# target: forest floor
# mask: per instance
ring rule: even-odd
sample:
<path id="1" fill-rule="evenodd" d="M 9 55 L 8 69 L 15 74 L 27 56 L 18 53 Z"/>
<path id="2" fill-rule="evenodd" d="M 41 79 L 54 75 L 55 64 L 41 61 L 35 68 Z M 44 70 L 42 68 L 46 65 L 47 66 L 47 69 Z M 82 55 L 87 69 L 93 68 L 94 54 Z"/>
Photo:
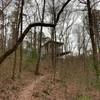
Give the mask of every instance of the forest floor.
<path id="1" fill-rule="evenodd" d="M 92 69 L 93 68 L 88 68 L 91 69 L 91 70 L 85 69 L 84 68 L 83 63 L 80 59 L 74 60 L 73 61 L 69 59 L 66 61 L 64 61 L 57 65 L 56 71 L 56 75 L 53 71 L 54 70 L 50 70 L 49 62 L 42 62 L 40 70 L 41 74 L 37 76 L 33 75 L 32 67 L 24 69 L 23 72 L 21 79 L 20 79 L 16 77 L 16 80 L 13 81 L 11 78 L 8 77 L 12 74 L 8 74 L 10 70 L 9 68 L 8 72 L 6 72 L 4 71 L 6 66 L 5 65 L 1 71 L 0 69 L 0 100 L 100 100 L 100 90 L 95 81 L 94 72 L 92 72 Z M 68 60 L 70 61 L 68 62 L 67 62 Z M 4 72 L 6 73 L 3 73 Z"/>
<path id="2" fill-rule="evenodd" d="M 70 82 L 67 84 L 66 85 L 66 86 L 61 85 L 60 81 L 58 80 L 57 79 L 54 84 L 54 81 L 51 81 L 50 83 L 50 75 L 46 75 L 48 76 L 42 76 L 35 81 L 34 81 L 26 87 L 24 88 L 23 89 L 20 93 L 19 91 L 19 95 L 17 99 L 18 100 L 100 100 L 100 92 L 94 89 L 90 89 L 90 91 L 88 88 L 87 92 L 85 89 L 85 91 L 81 91 L 80 86 L 81 85 L 79 85 L 75 82 Z"/>
<path id="3" fill-rule="evenodd" d="M 23 89 L 20 93 L 19 91 L 19 95 L 17 100 L 100 100 L 100 91 L 96 90 L 92 88 L 93 89 L 84 89 L 84 92 L 83 90 L 79 84 L 75 82 L 70 82 L 65 85 L 61 83 L 59 79 L 55 79 L 55 83 L 54 80 L 51 79 L 52 75 L 45 75 L 47 76 L 42 76 L 35 81 L 34 81 L 26 87 L 24 88 Z"/>

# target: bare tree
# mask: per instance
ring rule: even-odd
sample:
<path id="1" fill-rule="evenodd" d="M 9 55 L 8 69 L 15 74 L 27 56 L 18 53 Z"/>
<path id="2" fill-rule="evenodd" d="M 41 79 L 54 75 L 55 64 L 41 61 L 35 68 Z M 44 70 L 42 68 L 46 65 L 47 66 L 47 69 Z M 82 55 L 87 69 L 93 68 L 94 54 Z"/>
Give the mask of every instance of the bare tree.
<path id="1" fill-rule="evenodd" d="M 61 15 L 63 11 L 66 6 L 71 0 L 67 0 L 63 5 L 57 14 L 56 23 L 55 24 L 41 23 L 35 23 L 29 24 L 27 28 L 25 29 L 23 33 L 18 39 L 16 43 L 11 49 L 6 52 L 5 53 L 5 54 L 0 57 L 0 63 L 2 63 L 5 59 L 6 58 L 13 52 L 16 50 L 20 43 L 21 43 L 28 32 L 32 27 L 40 26 L 49 27 L 55 27 L 57 24 L 59 20 L 60 16 Z"/>
<path id="2" fill-rule="evenodd" d="M 93 21 L 92 16 L 92 12 L 91 14 L 92 10 L 90 6 L 91 4 L 90 0 L 87 0 L 88 16 L 89 20 L 89 27 L 90 35 L 92 46 L 93 52 L 93 56 L 94 66 L 96 73 L 97 81 L 99 78 L 99 74 L 100 74 L 98 66 L 97 52 L 97 46 L 95 40 L 95 34 L 93 30 L 93 23 L 92 19 Z"/>
<path id="3" fill-rule="evenodd" d="M 43 27 L 41 26 L 39 39 L 39 43 L 38 54 L 38 60 L 37 61 L 35 73 L 36 75 L 39 74 L 39 67 L 41 56 L 41 49 L 42 37 L 42 33 Z M 42 14 L 42 18 L 41 23 L 45 22 L 44 21 L 44 17 L 45 9 L 46 1 L 44 0 L 43 9 Z"/>
<path id="4" fill-rule="evenodd" d="M 12 25 L 12 33 L 13 31 L 12 36 L 12 44 L 13 42 L 12 46 L 14 46 L 16 44 L 19 34 L 19 13 L 20 1 L 16 1 L 16 6 L 18 7 L 16 7 L 14 12 L 13 12 Z M 17 51 L 15 49 L 14 56 L 14 60 L 12 72 L 12 78 L 14 81 L 15 77 L 16 65 L 17 55 Z"/>

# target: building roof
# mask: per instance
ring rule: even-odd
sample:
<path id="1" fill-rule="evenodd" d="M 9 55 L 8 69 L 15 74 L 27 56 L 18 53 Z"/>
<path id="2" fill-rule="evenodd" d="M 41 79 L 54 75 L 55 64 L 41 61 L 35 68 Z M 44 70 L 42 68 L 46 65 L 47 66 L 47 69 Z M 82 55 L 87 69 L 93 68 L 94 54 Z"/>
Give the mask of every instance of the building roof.
<path id="1" fill-rule="evenodd" d="M 64 44 L 65 43 L 61 42 L 49 40 L 45 42 L 42 46 L 44 46 L 48 45 L 48 44 L 53 42 L 55 44 L 58 46 L 60 46 Z"/>

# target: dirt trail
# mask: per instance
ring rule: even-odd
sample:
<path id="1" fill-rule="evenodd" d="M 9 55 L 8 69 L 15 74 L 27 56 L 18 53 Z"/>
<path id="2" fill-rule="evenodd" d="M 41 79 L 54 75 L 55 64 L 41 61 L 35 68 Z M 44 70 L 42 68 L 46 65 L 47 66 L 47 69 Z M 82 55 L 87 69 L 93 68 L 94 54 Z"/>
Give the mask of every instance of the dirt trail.
<path id="1" fill-rule="evenodd" d="M 84 98 L 85 95 L 88 98 L 92 98 L 94 100 L 100 100 L 100 92 L 98 91 L 93 90 L 89 91 L 91 90 L 85 91 L 81 90 L 81 86 L 76 82 L 71 82 L 67 83 L 67 87 L 60 86 L 62 85 L 57 81 L 56 84 L 53 84 L 51 81 L 52 77 L 53 76 L 49 74 L 47 75 L 41 76 L 36 78 L 36 80 L 32 80 L 34 81 L 26 87 L 21 90 L 21 93 L 20 91 L 16 100 L 76 100 L 76 98 Z M 16 99 L 11 99 L 14 100 Z M 49 91 L 47 90 L 49 89 Z M 65 90 L 66 88 L 66 92 Z M 48 87 L 49 85 L 49 88 Z M 47 99 L 44 99 L 45 98 Z"/>
<path id="2" fill-rule="evenodd" d="M 48 76 L 42 76 L 34 81 L 32 82 L 34 83 L 32 83 L 26 87 L 20 92 L 18 97 L 17 100 L 32 100 L 32 98 L 33 90 L 37 83 L 39 83 L 47 77 Z"/>

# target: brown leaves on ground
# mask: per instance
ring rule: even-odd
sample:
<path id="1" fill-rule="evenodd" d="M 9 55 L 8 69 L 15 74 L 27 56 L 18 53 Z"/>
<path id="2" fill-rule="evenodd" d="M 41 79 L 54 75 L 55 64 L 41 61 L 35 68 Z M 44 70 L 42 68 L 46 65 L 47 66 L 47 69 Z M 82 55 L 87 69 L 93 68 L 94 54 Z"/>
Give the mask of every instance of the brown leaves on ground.
<path id="1" fill-rule="evenodd" d="M 17 96 L 16 91 L 20 90 L 19 89 L 19 84 L 17 82 L 10 79 L 5 79 L 7 80 L 2 80 L 0 86 L 0 100 L 15 100 L 16 94 Z"/>
<path id="2" fill-rule="evenodd" d="M 36 77 L 36 80 L 33 80 L 33 82 L 29 81 L 26 81 L 30 83 L 22 89 L 19 86 L 19 84 L 9 79 L 9 80 L 2 81 L 3 83 L 0 87 L 1 88 L 3 89 L 0 89 L 0 100 L 79 100 L 81 99 L 77 99 L 81 97 L 87 96 L 91 98 L 90 100 L 100 100 L 100 91 L 92 88 L 93 89 L 87 89 L 83 90 L 84 86 L 83 88 L 78 82 L 72 81 L 67 82 L 63 82 L 59 79 L 57 78 L 56 77 L 54 81 L 53 79 L 53 75 L 49 74 L 46 74 L 43 76 Z M 82 100 L 84 100 L 83 98 Z"/>
<path id="3" fill-rule="evenodd" d="M 24 73 L 23 74 L 20 80 L 19 78 L 18 80 L 17 76 L 15 80 L 13 80 L 11 79 L 9 74 L 9 76 L 4 75 L 3 77 L 3 74 L 1 78 L 0 76 L 0 100 L 16 100 L 16 99 L 21 88 L 26 87 L 27 84 L 28 86 L 30 82 L 31 84 L 32 78 L 32 77 L 31 73 L 26 73 L 28 74 Z"/>
<path id="4" fill-rule="evenodd" d="M 88 90 L 90 89 L 86 90 L 83 91 L 81 86 L 76 82 L 72 82 L 64 83 L 64 84 L 56 79 L 55 78 L 55 82 L 51 79 L 53 79 L 52 76 L 53 75 L 44 75 L 46 76 L 42 76 L 35 81 L 22 91 L 21 91 L 20 95 L 21 93 L 21 97 L 19 96 L 21 98 L 17 100 L 81 100 L 77 98 L 87 96 L 91 98 L 90 100 L 100 100 L 100 91 L 94 90 L 96 89 Z M 83 98 L 82 100 L 84 100 Z"/>

